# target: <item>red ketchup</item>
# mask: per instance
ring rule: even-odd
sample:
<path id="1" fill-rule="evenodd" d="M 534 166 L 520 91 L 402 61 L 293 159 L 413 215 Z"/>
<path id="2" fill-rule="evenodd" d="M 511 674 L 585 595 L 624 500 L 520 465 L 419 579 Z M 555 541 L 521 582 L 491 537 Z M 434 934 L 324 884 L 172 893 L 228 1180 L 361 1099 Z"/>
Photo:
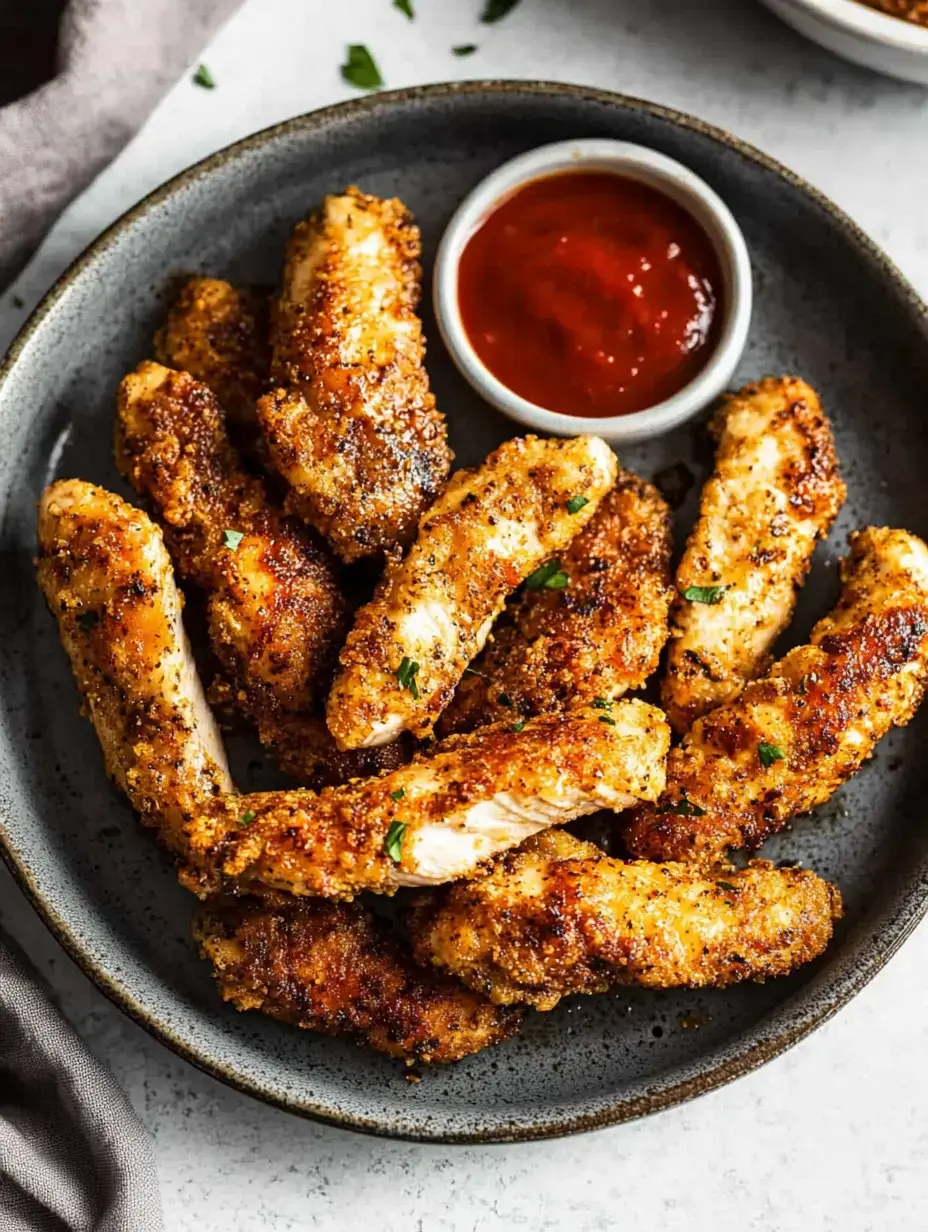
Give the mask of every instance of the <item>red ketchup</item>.
<path id="1" fill-rule="evenodd" d="M 691 381 L 707 363 L 717 342 L 723 276 L 710 238 L 686 210 L 655 189 L 613 173 L 567 172 L 531 181 L 504 201 L 470 238 L 459 261 L 458 296 L 464 328 L 481 361 L 509 389 L 543 408 L 576 416 L 597 417 L 632 413 L 665 400 Z"/>

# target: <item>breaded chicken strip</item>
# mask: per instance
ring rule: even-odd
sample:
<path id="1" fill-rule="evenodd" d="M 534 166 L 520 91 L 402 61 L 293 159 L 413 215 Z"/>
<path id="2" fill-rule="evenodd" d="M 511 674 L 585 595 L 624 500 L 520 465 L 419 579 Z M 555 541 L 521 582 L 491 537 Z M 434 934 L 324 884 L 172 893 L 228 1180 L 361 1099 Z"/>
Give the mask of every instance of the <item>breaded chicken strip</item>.
<path id="1" fill-rule="evenodd" d="M 282 714 L 306 712 L 329 678 L 343 626 L 344 603 L 326 554 L 310 542 L 301 526 L 272 508 L 262 481 L 246 473 L 227 436 L 221 407 L 208 388 L 188 375 L 147 361 L 122 381 L 117 398 L 116 463 L 135 488 L 153 502 L 163 523 L 169 547 L 180 575 L 208 591 L 211 644 L 232 686 L 233 699 L 257 725 L 263 742 L 274 741 L 270 728 Z"/>
<path id="2" fill-rule="evenodd" d="M 367 749 L 339 750 L 321 715 L 286 713 L 266 720 L 262 725 L 263 738 L 272 750 L 278 768 L 300 781 L 300 785 L 314 789 L 346 783 L 355 778 L 368 778 L 405 765 L 411 760 L 415 746 L 411 738 L 405 737 L 391 744 Z"/>
<path id="3" fill-rule="evenodd" d="M 808 645 L 791 650 L 764 679 L 750 683 L 737 699 L 700 719 L 669 758 L 666 790 L 657 806 L 641 808 L 630 817 L 625 837 L 628 848 L 639 857 L 678 860 L 714 860 L 728 847 L 757 847 L 794 817 L 822 803 L 870 757 L 878 740 L 893 726 L 907 724 L 922 698 L 928 673 L 928 547 L 916 537 L 900 529 L 870 528 L 851 536 L 851 553 L 842 563 L 843 592 L 835 610 L 815 626 Z"/>
<path id="4" fill-rule="evenodd" d="M 610 717 L 588 707 L 562 716 L 544 716 L 522 724 L 489 726 L 469 735 L 453 737 L 391 773 L 314 793 L 307 791 L 258 793 L 215 803 L 204 810 L 192 829 L 191 861 L 198 874 L 218 888 L 240 890 L 258 887 L 345 899 L 366 890 L 390 894 L 399 886 L 435 884 L 474 874 L 481 862 L 545 828 L 607 807 L 617 812 L 639 801 L 657 799 L 662 789 L 670 731 L 661 712 L 641 701 L 616 702 Z"/>
<path id="5" fill-rule="evenodd" d="M 259 402 L 259 415 L 275 466 L 292 488 L 291 507 L 324 534 L 347 562 L 411 541 L 422 513 L 428 508 L 449 473 L 452 456 L 446 440 L 445 420 L 436 408 L 424 364 L 425 342 L 416 309 L 420 295 L 420 235 L 407 209 L 397 199 L 383 200 L 350 187 L 343 195 L 326 197 L 320 210 L 295 228 L 288 248 L 282 295 L 274 319 L 273 377 L 280 387 Z"/>
<path id="6" fill-rule="evenodd" d="M 548 1011 L 568 994 L 604 992 L 615 984 L 656 988 L 721 986 L 784 975 L 821 954 L 831 939 L 834 921 L 842 915 L 839 891 L 806 869 L 777 869 L 765 861 L 704 876 L 687 865 L 619 861 L 562 830 L 550 830 L 497 860 L 482 876 L 433 895 L 412 912 L 410 924 L 416 958 L 451 973 L 498 1004 L 526 1003 Z"/>
<path id="7" fill-rule="evenodd" d="M 38 579 L 58 625 L 84 705 L 100 740 L 107 771 L 129 798 L 145 824 L 157 827 L 165 843 L 178 855 L 186 850 L 185 825 L 205 800 L 234 791 L 219 733 L 204 696 L 181 619 L 182 603 L 160 530 L 140 511 L 105 490 L 77 480 L 63 480 L 47 488 L 40 505 L 38 528 Z"/>
<path id="8" fill-rule="evenodd" d="M 267 294 L 236 287 L 220 279 L 192 276 L 182 283 L 169 311 L 166 322 L 156 333 L 154 341 L 155 358 L 167 367 L 186 372 L 209 388 L 219 401 L 228 421 L 230 433 L 238 446 L 250 453 L 256 452 L 260 439 L 256 408 L 257 399 L 267 390 L 270 377 L 269 302 Z"/>
<path id="9" fill-rule="evenodd" d="M 107 769 L 139 813 L 179 857 L 188 851 L 188 820 L 218 795 L 235 798 L 218 730 L 204 697 L 181 620 L 182 602 L 160 531 L 145 515 L 111 493 L 79 481 L 59 481 L 47 490 L 40 505 L 38 577 L 59 628 L 82 698 L 101 743 Z M 438 973 L 420 970 L 402 950 L 386 924 L 372 919 L 359 905 L 312 901 L 289 903 L 282 897 L 274 903 L 210 904 L 196 927 L 205 953 L 214 961 L 223 995 L 243 1008 L 256 1008 L 329 1034 L 346 1035 L 392 1055 L 425 1060 L 453 1060 L 510 1036 L 518 1026 L 518 1016 L 503 1012 Z M 185 883 L 201 895 L 205 888 L 187 868 Z"/>
<path id="10" fill-rule="evenodd" d="M 507 597 L 523 580 L 550 589 L 568 584 L 556 562 L 540 568 L 586 526 L 615 479 L 618 464 L 607 444 L 595 436 L 544 440 L 530 436 L 506 441 L 477 470 L 457 472 L 420 525 L 418 536 L 405 558 L 390 561 L 371 602 L 359 611 L 340 657 L 340 668 L 327 702 L 327 723 L 342 749 L 387 744 L 405 730 L 426 738 L 451 697 L 466 667 L 481 649 Z"/>
<path id="11" fill-rule="evenodd" d="M 495 1006 L 449 977 L 418 967 L 382 921 L 373 919 L 361 906 L 314 899 L 295 900 L 281 894 L 271 901 L 250 898 L 208 904 L 197 917 L 194 932 L 204 955 L 212 962 L 221 995 L 241 1010 L 256 1009 L 306 1029 L 348 1038 L 388 1055 L 412 1062 L 451 1062 L 513 1036 L 520 1022 L 520 1012 Z"/>
<path id="12" fill-rule="evenodd" d="M 747 681 L 767 671 L 770 649 L 791 618 L 797 591 L 806 577 L 816 539 L 826 536 L 844 498 L 830 426 L 815 392 L 800 379 L 770 377 L 727 398 L 710 425 L 718 443 L 715 470 L 703 491 L 699 516 L 676 574 L 677 592 L 661 699 L 673 727 L 683 734 L 700 715 L 734 698 Z"/>
<path id="13" fill-rule="evenodd" d="M 656 488 L 628 472 L 620 471 L 615 488 L 605 497 L 593 518 L 561 555 L 561 567 L 570 584 L 561 590 L 526 589 L 509 605 L 491 634 L 485 650 L 465 672 L 453 700 L 440 719 L 439 733 L 469 731 L 485 723 L 535 715 L 598 699 L 603 708 L 629 690 L 640 688 L 656 669 L 668 632 L 667 618 L 672 591 L 670 568 L 672 543 L 670 510 Z"/>

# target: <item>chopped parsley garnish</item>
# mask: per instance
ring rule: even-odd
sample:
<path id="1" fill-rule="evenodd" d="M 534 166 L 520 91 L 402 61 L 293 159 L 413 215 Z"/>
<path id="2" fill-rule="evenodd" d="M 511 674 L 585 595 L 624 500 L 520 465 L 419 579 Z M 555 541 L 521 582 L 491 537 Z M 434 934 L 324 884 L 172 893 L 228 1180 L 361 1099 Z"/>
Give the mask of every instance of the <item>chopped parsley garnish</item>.
<path id="1" fill-rule="evenodd" d="M 611 712 L 613 706 L 613 702 L 603 697 L 598 697 L 593 700 L 591 704 L 593 708 Z"/>
<path id="2" fill-rule="evenodd" d="M 509 709 L 513 707 L 512 699 L 506 693 L 500 692 L 497 697 L 498 704 Z"/>
<path id="3" fill-rule="evenodd" d="M 467 57 L 477 52 L 478 48 L 477 44 L 461 44 L 452 47 L 452 54 L 457 57 Z"/>
<path id="4" fill-rule="evenodd" d="M 490 678 L 486 674 L 469 666 L 464 669 L 463 675 L 468 676 L 475 676 L 486 680 Z"/>
<path id="5" fill-rule="evenodd" d="M 225 547 L 232 551 L 236 551 L 244 537 L 244 533 L 231 529 L 225 529 L 223 532 L 223 542 Z"/>
<path id="6" fill-rule="evenodd" d="M 786 755 L 783 749 L 777 745 L 761 741 L 758 745 L 758 752 L 761 763 L 765 768 L 769 768 L 775 761 L 786 760 Z"/>
<path id="7" fill-rule="evenodd" d="M 616 726 L 615 720 L 609 716 L 605 714 L 598 716 L 598 721 L 604 724 L 611 726 Z"/>
<path id="8" fill-rule="evenodd" d="M 667 804 L 662 811 L 674 813 L 676 815 L 687 817 L 696 817 L 706 815 L 706 810 L 688 799 L 685 789 L 682 789 L 679 801 L 675 804 L 671 803 Z"/>
<path id="9" fill-rule="evenodd" d="M 373 90 L 381 88 L 384 83 L 378 66 L 367 47 L 361 43 L 348 46 L 346 62 L 341 66 L 341 77 L 349 84 L 363 90 Z"/>
<path id="10" fill-rule="evenodd" d="M 482 24 L 493 24 L 508 15 L 518 4 L 520 0 L 486 0 L 480 19 Z"/>
<path id="11" fill-rule="evenodd" d="M 83 631 L 89 631 L 95 627 L 99 621 L 100 617 L 100 612 L 93 610 L 89 610 L 80 613 L 77 617 L 77 623 Z"/>
<path id="12" fill-rule="evenodd" d="M 543 588 L 552 589 L 563 589 L 569 585 L 569 577 L 567 573 L 561 570 L 561 563 L 559 559 L 555 558 L 541 565 L 525 579 L 525 586 L 530 590 L 539 590 Z"/>
<path id="13" fill-rule="evenodd" d="M 393 7 L 405 15 L 411 22 L 414 18 L 414 13 L 412 0 L 393 0 Z"/>
<path id="14" fill-rule="evenodd" d="M 589 499 L 581 495 L 577 495 L 569 499 L 566 503 L 567 510 L 572 515 L 577 513 L 589 503 Z"/>
<path id="15" fill-rule="evenodd" d="M 718 888 L 734 893 L 739 893 L 739 887 L 729 882 L 720 880 L 715 883 Z"/>
<path id="16" fill-rule="evenodd" d="M 25 307 L 25 301 L 18 295 L 14 295 L 12 298 L 12 305 L 18 309 L 21 309 Z"/>
<path id="17" fill-rule="evenodd" d="M 709 586 L 690 586 L 684 589 L 682 597 L 688 601 L 712 605 L 719 604 L 728 587 L 724 585 L 711 585 Z"/>
<path id="18" fill-rule="evenodd" d="M 402 847 L 404 836 L 408 828 L 408 823 L 393 820 L 390 825 L 384 843 L 385 851 L 395 863 L 400 863 L 402 856 Z"/>
<path id="19" fill-rule="evenodd" d="M 252 824 L 256 820 L 257 814 L 251 810 L 247 810 L 238 822 L 238 829 L 246 828 Z"/>
<path id="20" fill-rule="evenodd" d="M 511 730 L 515 733 L 519 733 L 524 729 L 525 725 L 525 721 L 521 719 L 511 725 Z"/>
<path id="21" fill-rule="evenodd" d="M 205 64 L 201 63 L 198 67 L 193 77 L 194 84 L 206 89 L 214 89 L 216 86 L 216 82 L 210 70 Z"/>
<path id="22" fill-rule="evenodd" d="M 390 793 L 391 799 L 397 802 L 401 800 L 405 797 L 405 789 L 401 787 L 396 790 Z"/>
<path id="23" fill-rule="evenodd" d="M 419 663 L 404 656 L 399 667 L 395 673 L 396 679 L 401 688 L 406 688 L 416 701 L 419 697 L 419 692 L 415 677 L 420 669 Z"/>

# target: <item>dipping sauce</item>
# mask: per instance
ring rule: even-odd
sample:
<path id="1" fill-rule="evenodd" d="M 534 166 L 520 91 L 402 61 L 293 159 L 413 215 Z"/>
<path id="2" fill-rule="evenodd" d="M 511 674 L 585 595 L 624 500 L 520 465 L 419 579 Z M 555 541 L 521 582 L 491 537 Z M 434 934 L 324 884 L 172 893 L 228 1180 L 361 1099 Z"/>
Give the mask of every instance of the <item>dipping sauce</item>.
<path id="1" fill-rule="evenodd" d="M 459 308 L 468 339 L 485 366 L 512 391 L 544 408 L 576 416 L 597 417 L 631 413 L 658 404 L 688 384 L 708 362 L 717 340 L 723 283 L 718 259 L 707 235 L 688 212 L 657 190 L 614 173 L 577 171 L 556 174 L 531 181 L 503 202 L 470 238 L 461 256 L 458 275 Z"/>

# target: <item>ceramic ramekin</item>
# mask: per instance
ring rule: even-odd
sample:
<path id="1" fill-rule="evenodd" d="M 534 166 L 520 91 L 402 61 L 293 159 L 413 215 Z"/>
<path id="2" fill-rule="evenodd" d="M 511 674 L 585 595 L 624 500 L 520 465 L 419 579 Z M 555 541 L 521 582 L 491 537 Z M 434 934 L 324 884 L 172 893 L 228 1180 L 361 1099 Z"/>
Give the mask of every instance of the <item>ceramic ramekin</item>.
<path id="1" fill-rule="evenodd" d="M 761 0 L 764 4 L 801 34 L 843 58 L 890 76 L 928 86 L 928 28 L 892 16 L 853 0 Z"/>
<path id="2" fill-rule="evenodd" d="M 524 426 L 544 433 L 569 436 L 584 432 L 594 433 L 617 445 L 649 439 L 673 429 L 704 409 L 728 386 L 746 343 L 752 308 L 752 283 L 748 252 L 741 230 L 724 201 L 700 178 L 682 164 L 648 147 L 609 139 L 582 139 L 541 146 L 504 164 L 484 180 L 464 199 L 449 223 L 439 247 L 434 276 L 434 307 L 444 343 L 462 374 L 485 400 Z M 605 417 L 574 416 L 545 409 L 513 392 L 484 365 L 471 344 L 462 323 L 458 299 L 458 269 L 460 257 L 471 235 L 500 203 L 525 183 L 545 176 L 576 169 L 613 172 L 651 186 L 684 207 L 704 229 L 718 256 L 723 278 L 721 330 L 713 353 L 699 374 L 671 398 L 635 413 Z"/>

